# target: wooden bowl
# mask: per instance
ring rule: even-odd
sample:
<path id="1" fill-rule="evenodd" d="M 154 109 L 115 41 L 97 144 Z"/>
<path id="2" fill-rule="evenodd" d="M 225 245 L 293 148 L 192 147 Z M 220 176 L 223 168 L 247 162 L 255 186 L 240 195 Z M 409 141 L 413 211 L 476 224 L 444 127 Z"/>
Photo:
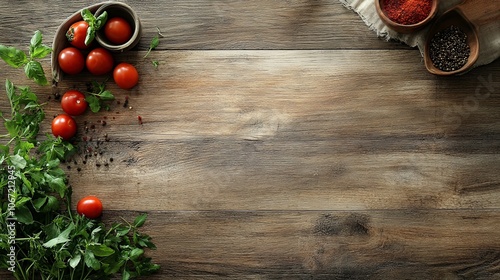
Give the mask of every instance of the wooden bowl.
<path id="1" fill-rule="evenodd" d="M 479 31 L 481 27 L 493 23 L 498 23 L 500 20 L 500 1 L 484 0 L 464 0 L 462 3 L 452 8 L 439 17 L 431 28 L 426 39 L 424 51 L 424 60 L 426 68 L 430 73 L 443 76 L 459 74 L 469 71 L 473 66 L 479 57 L 480 49 Z M 467 63 L 461 68 L 454 71 L 443 71 L 435 67 L 430 57 L 430 44 L 432 39 L 436 33 L 452 25 L 457 26 L 467 35 L 467 43 L 470 48 L 470 53 Z"/>
<path id="2" fill-rule="evenodd" d="M 130 25 L 132 29 L 132 36 L 127 42 L 118 45 L 111 42 L 107 39 L 104 33 L 104 28 L 99 30 L 96 35 L 96 41 L 103 47 L 113 52 L 122 52 L 127 51 L 131 49 L 137 45 L 140 40 L 141 36 L 141 24 L 139 18 L 133 9 L 128 5 L 124 3 L 118 2 L 106 2 L 101 6 L 99 7 L 95 13 L 96 18 L 105 11 L 108 13 L 108 19 L 118 16 L 126 20 Z"/>
<path id="3" fill-rule="evenodd" d="M 63 77 L 64 73 L 59 67 L 58 60 L 58 56 L 59 52 L 70 45 L 66 37 L 66 33 L 72 24 L 78 21 L 83 20 L 81 16 L 81 11 L 86 8 L 82 8 L 82 9 L 76 12 L 64 20 L 62 24 L 58 28 L 53 39 L 51 59 L 52 73 L 53 84 L 57 84 Z M 85 7 L 94 14 L 101 5 L 103 4 L 101 3 Z"/>
<path id="4" fill-rule="evenodd" d="M 395 22 L 390 19 L 382 8 L 386 0 L 375 0 L 375 4 L 377 12 L 380 18 L 384 23 L 386 25 L 391 29 L 399 33 L 412 33 L 417 31 L 425 27 L 434 18 L 437 13 L 438 9 L 438 0 L 432 0 L 432 5 L 431 10 L 428 16 L 422 21 L 416 24 L 406 25 Z"/>
<path id="5" fill-rule="evenodd" d="M 432 27 L 427 36 L 424 51 L 424 62 L 427 69 L 432 74 L 444 76 L 453 75 L 465 72 L 471 68 L 477 60 L 479 55 L 479 40 L 477 34 L 477 29 L 475 25 L 468 21 L 468 19 L 464 17 L 460 9 L 452 9 L 442 15 Z M 430 47 L 433 37 L 440 31 L 453 25 L 461 29 L 467 36 L 467 43 L 470 48 L 470 53 L 466 64 L 459 69 L 452 71 L 445 71 L 441 70 L 434 65 L 430 56 Z"/>

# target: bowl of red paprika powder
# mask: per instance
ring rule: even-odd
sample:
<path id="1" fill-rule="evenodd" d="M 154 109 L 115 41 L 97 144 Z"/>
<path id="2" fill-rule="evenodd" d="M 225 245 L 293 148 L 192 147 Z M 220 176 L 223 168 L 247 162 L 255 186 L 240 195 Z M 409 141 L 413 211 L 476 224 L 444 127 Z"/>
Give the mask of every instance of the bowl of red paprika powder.
<path id="1" fill-rule="evenodd" d="M 375 0 L 376 9 L 382 21 L 390 28 L 399 33 L 411 33 L 420 30 L 430 22 L 436 15 L 438 8 L 438 0 Z"/>

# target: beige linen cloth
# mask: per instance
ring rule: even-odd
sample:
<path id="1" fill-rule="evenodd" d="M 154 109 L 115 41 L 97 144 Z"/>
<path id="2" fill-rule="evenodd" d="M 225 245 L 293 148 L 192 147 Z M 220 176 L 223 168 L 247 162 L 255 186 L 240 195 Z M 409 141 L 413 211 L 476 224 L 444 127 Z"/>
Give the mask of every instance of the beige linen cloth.
<path id="1" fill-rule="evenodd" d="M 376 32 L 378 36 L 387 39 L 395 39 L 403 42 L 412 47 L 418 47 L 422 55 L 425 47 L 426 32 L 430 29 L 430 25 L 424 29 L 412 34 L 400 34 L 388 28 L 380 19 L 377 13 L 374 0 L 339 0 L 344 6 L 356 12 L 360 16 L 370 29 Z M 500 57 L 500 21 L 480 27 L 479 33 L 480 47 L 478 61 L 473 65 L 476 67 L 490 63 Z M 462 2 L 464 0 L 446 0 L 439 3 L 439 10 L 437 16 L 438 17 L 444 12 Z M 500 1 L 500 0 L 490 0 L 493 1 Z"/>

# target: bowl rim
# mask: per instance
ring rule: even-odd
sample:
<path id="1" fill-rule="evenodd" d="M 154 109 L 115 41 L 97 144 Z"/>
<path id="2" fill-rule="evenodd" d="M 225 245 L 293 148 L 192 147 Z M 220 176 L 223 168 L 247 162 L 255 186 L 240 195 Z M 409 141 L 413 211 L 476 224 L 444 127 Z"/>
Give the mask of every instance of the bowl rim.
<path id="1" fill-rule="evenodd" d="M 61 50 L 67 46 L 66 43 L 66 32 L 71 25 L 76 22 L 82 20 L 81 11 L 84 9 L 88 9 L 93 13 L 104 3 L 97 3 L 78 10 L 69 16 L 60 24 L 55 33 L 52 44 L 51 63 L 52 77 L 52 81 L 53 85 L 56 84 L 63 79 L 64 73 L 60 68 L 58 62 L 58 55 Z M 61 42 L 65 42 L 63 45 Z"/>
<path id="2" fill-rule="evenodd" d="M 376 8 L 380 16 L 384 22 L 388 23 L 389 27 L 393 26 L 402 29 L 409 29 L 421 27 L 425 25 L 431 21 L 435 16 L 437 14 L 438 8 L 438 1 L 436 0 L 431 0 L 432 2 L 431 10 L 428 16 L 423 20 L 417 23 L 407 25 L 398 23 L 390 19 L 386 14 L 381 4 L 382 1 L 388 1 L 386 0 L 375 0 Z"/>
<path id="3" fill-rule="evenodd" d="M 96 32 L 96 36 L 95 38 L 98 43 L 103 47 L 111 51 L 123 51 L 136 44 L 140 38 L 141 29 L 141 25 L 140 20 L 136 12 L 132 8 L 132 7 L 127 4 L 122 2 L 113 1 L 104 2 L 96 11 L 94 16 L 98 17 L 103 11 L 113 6 L 122 8 L 126 10 L 130 14 L 133 19 L 134 31 L 130 39 L 126 42 L 122 44 L 111 44 L 106 40 L 102 39 L 103 34 L 102 29 Z"/>

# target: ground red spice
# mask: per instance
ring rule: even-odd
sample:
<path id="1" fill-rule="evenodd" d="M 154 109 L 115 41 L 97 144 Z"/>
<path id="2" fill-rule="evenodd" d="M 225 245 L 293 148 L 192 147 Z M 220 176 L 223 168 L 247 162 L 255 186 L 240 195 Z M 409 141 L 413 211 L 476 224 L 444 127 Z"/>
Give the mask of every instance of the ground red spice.
<path id="1" fill-rule="evenodd" d="M 389 19 L 400 24 L 406 25 L 410 25 L 418 23 L 424 20 L 430 14 L 432 6 L 432 0 L 384 0 L 383 3 L 382 8 Z"/>

